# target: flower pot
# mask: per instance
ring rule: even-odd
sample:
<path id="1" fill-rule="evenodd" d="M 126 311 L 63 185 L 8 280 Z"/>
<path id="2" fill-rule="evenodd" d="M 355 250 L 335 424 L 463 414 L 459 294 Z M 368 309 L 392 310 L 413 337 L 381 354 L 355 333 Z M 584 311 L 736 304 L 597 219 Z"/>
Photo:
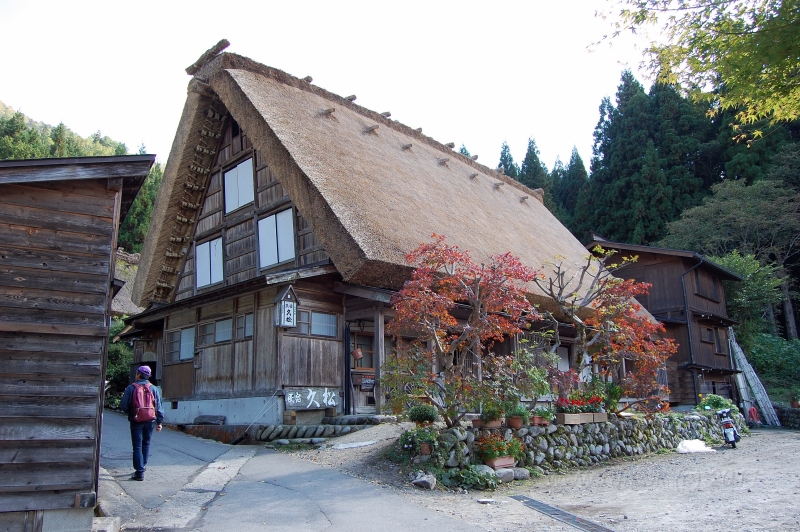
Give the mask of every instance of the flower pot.
<path id="1" fill-rule="evenodd" d="M 430 455 L 431 453 L 431 448 L 430 443 L 426 442 L 421 442 L 420 445 L 420 454 L 423 455 Z"/>
<path id="2" fill-rule="evenodd" d="M 490 421 L 486 422 L 483 422 L 483 427 L 486 428 L 500 428 L 502 425 L 503 421 L 502 419 L 499 419 Z"/>
<path id="3" fill-rule="evenodd" d="M 592 413 L 579 413 L 580 419 L 579 423 L 592 423 L 594 420 L 594 414 Z"/>
<path id="4" fill-rule="evenodd" d="M 472 424 L 473 428 L 480 428 L 484 426 L 484 421 L 478 418 L 477 418 L 472 420 Z"/>
<path id="5" fill-rule="evenodd" d="M 514 429 L 520 429 L 523 424 L 523 418 L 520 416 L 509 416 L 505 419 L 507 427 Z"/>
<path id="6" fill-rule="evenodd" d="M 415 423 L 416 427 L 421 428 L 428 427 L 433 425 L 433 421 L 415 421 Z"/>
<path id="7" fill-rule="evenodd" d="M 567 425 L 580 424 L 584 422 L 581 419 L 582 414 L 578 414 L 556 413 L 556 424 L 565 424 Z"/>
<path id="8" fill-rule="evenodd" d="M 486 465 L 495 469 L 513 467 L 516 461 L 514 457 L 510 456 L 500 456 L 494 459 L 486 459 L 485 462 Z"/>
<path id="9" fill-rule="evenodd" d="M 608 420 L 608 414 L 606 413 L 593 413 L 593 422 L 597 423 L 600 422 L 607 422 Z"/>
<path id="10" fill-rule="evenodd" d="M 538 416 L 533 416 L 531 419 L 531 425 L 536 426 L 548 426 L 550 423 L 550 421 L 545 419 L 545 418 Z"/>
<path id="11" fill-rule="evenodd" d="M 800 408 L 800 400 L 794 399 L 791 403 L 792 408 L 796 408 L 794 409 Z"/>

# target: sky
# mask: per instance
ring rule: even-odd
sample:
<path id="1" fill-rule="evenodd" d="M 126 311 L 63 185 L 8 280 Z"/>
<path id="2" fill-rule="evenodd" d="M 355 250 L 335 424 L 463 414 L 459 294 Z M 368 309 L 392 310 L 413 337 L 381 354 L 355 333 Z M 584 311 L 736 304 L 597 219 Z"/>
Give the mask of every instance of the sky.
<path id="1" fill-rule="evenodd" d="M 613 4 L 600 0 L 456 1 L 246 1 L 72 1 L 0 0 L 0 46 L 4 50 L 0 78 L 0 101 L 38 121 L 57 126 L 60 121 L 84 138 L 97 131 L 126 144 L 132 154 L 142 145 L 161 162 L 166 162 L 191 79 L 184 70 L 223 37 L 232 42 L 228 50 L 299 77 L 312 76 L 314 84 L 342 96 L 357 94 L 356 103 L 378 112 L 390 111 L 393 118 L 443 143 L 462 144 L 485 165 L 496 168 L 504 140 L 518 164 L 524 157 L 529 136 L 535 139 L 548 170 L 559 156 L 566 164 L 575 145 L 588 168 L 591 156 L 592 136 L 603 96 L 614 97 L 623 69 L 628 68 L 648 87 L 650 83 L 639 69 L 642 42 L 630 35 L 592 46 L 611 31 L 610 21 L 595 17 L 595 9 L 609 9 Z"/>

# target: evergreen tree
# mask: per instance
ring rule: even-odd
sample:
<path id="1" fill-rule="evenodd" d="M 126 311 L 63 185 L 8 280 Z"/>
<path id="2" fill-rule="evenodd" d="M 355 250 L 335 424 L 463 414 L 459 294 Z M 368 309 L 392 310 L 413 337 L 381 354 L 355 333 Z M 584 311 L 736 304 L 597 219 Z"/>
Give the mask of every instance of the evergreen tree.
<path id="1" fill-rule="evenodd" d="M 533 138 L 529 138 L 526 154 L 519 171 L 517 180 L 532 190 L 542 189 L 544 193 L 544 205 L 552 212 L 556 212 L 556 204 L 552 195 L 553 181 L 545 165 L 539 160 L 539 151 Z"/>
<path id="2" fill-rule="evenodd" d="M 643 193 L 632 189 L 631 178 L 642 170 L 651 129 L 648 97 L 640 83 L 635 79 L 630 71 L 624 71 L 617 93 L 615 106 L 607 99 L 603 100 L 600 110 L 601 117 L 595 130 L 595 141 L 593 149 L 592 174 L 586 196 L 581 203 L 578 228 L 580 238 L 588 238 L 588 231 L 595 231 L 609 239 L 629 242 L 634 229 L 630 214 L 625 208 L 626 204 L 639 203 L 639 199 L 629 197 L 633 193 Z"/>
<path id="3" fill-rule="evenodd" d="M 533 138 L 529 138 L 526 154 L 519 171 L 518 181 L 531 189 L 542 189 L 547 193 L 552 191 L 552 182 L 545 165 L 540 161 L 539 156 L 540 152 Z"/>
<path id="4" fill-rule="evenodd" d="M 43 158 L 50 156 L 50 139 L 37 129 L 26 124 L 26 116 L 16 111 L 10 118 L 0 118 L 0 159 L 20 159 Z"/>
<path id="5" fill-rule="evenodd" d="M 508 144 L 504 141 L 501 148 L 501 153 L 498 168 L 502 167 L 504 171 L 504 174 L 514 179 L 518 179 L 519 173 L 519 168 L 512 158 Z"/>
<path id="6" fill-rule="evenodd" d="M 572 231 L 575 230 L 574 218 L 580 192 L 588 186 L 588 175 L 583 161 L 578 153 L 577 148 L 573 147 L 570 159 L 566 167 L 562 165 L 561 161 L 557 160 L 551 173 L 551 179 L 553 183 L 553 195 L 557 208 L 557 215 L 564 225 Z"/>
<path id="7" fill-rule="evenodd" d="M 163 167 L 159 164 L 155 164 L 151 169 L 130 209 L 120 227 L 118 239 L 118 245 L 130 253 L 140 253 L 147 233 L 152 216 L 154 204 L 163 178 Z"/>
<path id="8" fill-rule="evenodd" d="M 459 149 L 459 153 L 467 157 L 471 157 L 471 155 L 469 151 L 467 149 L 465 145 L 465 144 L 462 143 L 461 147 Z"/>

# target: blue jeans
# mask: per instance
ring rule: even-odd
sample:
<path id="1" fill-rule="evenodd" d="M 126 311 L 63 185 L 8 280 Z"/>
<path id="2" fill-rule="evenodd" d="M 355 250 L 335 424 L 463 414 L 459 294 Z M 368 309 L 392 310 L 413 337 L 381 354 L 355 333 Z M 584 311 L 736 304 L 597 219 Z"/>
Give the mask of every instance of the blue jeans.
<path id="1" fill-rule="evenodd" d="M 137 422 L 131 421 L 130 424 L 131 437 L 133 449 L 133 465 L 136 476 L 143 476 L 146 466 L 149 454 L 150 444 L 152 434 L 155 427 L 155 421 L 143 422 Z"/>

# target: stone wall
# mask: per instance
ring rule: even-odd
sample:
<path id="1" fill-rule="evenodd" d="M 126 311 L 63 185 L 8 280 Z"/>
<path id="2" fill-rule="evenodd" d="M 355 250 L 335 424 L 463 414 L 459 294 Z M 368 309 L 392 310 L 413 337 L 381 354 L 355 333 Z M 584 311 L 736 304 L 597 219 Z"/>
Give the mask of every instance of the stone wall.
<path id="1" fill-rule="evenodd" d="M 775 411 L 782 426 L 787 428 L 796 429 L 800 429 L 800 409 L 791 408 L 775 405 L 773 405 Z"/>
<path id="2" fill-rule="evenodd" d="M 620 418 L 609 414 L 609 422 L 572 425 L 529 426 L 516 430 L 506 428 L 494 429 L 474 429 L 454 428 L 440 436 L 440 448 L 447 453 L 445 457 L 448 468 L 469 464 L 475 439 L 490 433 L 498 433 L 507 440 L 518 436 L 525 444 L 526 450 L 525 461 L 516 465 L 532 467 L 543 473 L 555 470 L 596 464 L 614 457 L 634 456 L 665 449 L 675 449 L 680 441 L 691 439 L 710 439 L 722 441 L 723 437 L 721 426 L 716 416 L 671 414 L 647 419 L 643 417 Z M 736 412 L 734 419 L 740 434 L 745 429 L 744 417 Z"/>

